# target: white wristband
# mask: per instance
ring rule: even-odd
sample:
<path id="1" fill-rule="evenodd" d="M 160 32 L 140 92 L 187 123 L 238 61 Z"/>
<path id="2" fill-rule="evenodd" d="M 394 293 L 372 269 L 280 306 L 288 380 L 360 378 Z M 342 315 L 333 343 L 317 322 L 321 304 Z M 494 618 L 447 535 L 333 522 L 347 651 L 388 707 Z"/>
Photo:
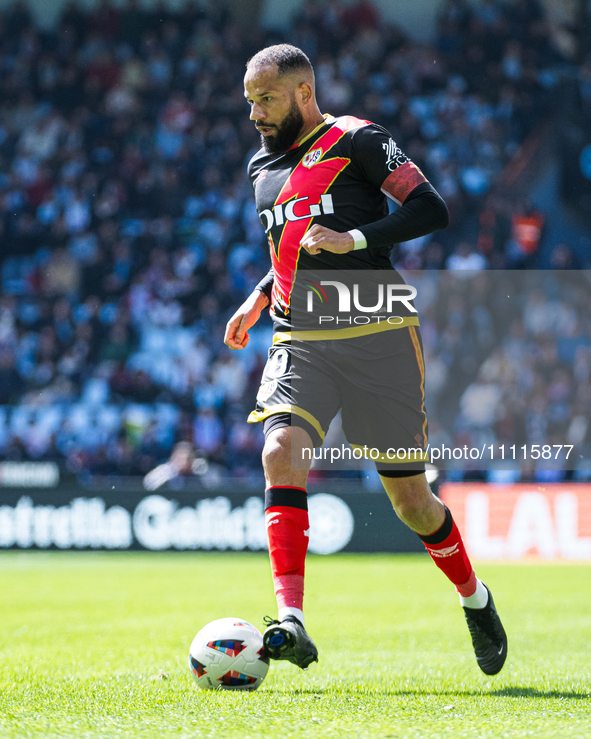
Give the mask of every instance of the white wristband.
<path id="1" fill-rule="evenodd" d="M 358 250 L 367 248 L 367 242 L 365 237 L 362 232 L 357 229 L 352 229 L 347 232 L 353 237 L 354 241 L 354 245 L 353 250 Z"/>

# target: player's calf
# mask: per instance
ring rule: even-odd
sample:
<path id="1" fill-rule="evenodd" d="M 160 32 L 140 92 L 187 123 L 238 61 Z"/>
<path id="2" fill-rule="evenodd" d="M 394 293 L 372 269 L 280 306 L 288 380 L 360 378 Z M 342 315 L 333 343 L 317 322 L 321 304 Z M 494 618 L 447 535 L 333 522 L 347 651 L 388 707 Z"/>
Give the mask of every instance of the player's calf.
<path id="1" fill-rule="evenodd" d="M 443 508 L 445 520 L 431 533 L 424 533 L 424 523 L 433 513 L 429 503 L 432 496 L 423 475 L 409 478 L 381 478 L 398 515 L 417 532 L 434 563 L 456 587 L 469 629 L 478 665 L 488 675 L 497 674 L 503 667 L 507 654 L 507 637 L 496 609 L 489 589 L 476 576 L 459 530 L 454 521 L 450 510 L 438 500 L 438 514 Z M 424 504 L 425 511 L 421 515 L 420 504 Z"/>

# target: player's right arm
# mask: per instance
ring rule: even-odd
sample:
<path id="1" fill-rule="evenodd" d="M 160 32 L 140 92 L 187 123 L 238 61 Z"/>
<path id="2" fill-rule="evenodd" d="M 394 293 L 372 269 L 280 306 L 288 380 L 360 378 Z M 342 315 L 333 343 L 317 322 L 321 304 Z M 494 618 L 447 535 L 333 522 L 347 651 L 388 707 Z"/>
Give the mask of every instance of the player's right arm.
<path id="1" fill-rule="evenodd" d="M 258 320 L 263 309 L 269 305 L 270 301 L 266 294 L 257 287 L 235 313 L 227 324 L 224 339 L 224 343 L 230 348 L 236 350 L 245 348 L 249 341 L 249 336 L 248 331 Z"/>
<path id="2" fill-rule="evenodd" d="M 230 348 L 234 350 L 242 349 L 246 347 L 250 339 L 248 331 L 258 320 L 263 309 L 271 305 L 271 296 L 274 279 L 274 272 L 272 267 L 246 300 L 234 314 L 227 324 L 224 337 L 224 343 Z M 254 183 L 260 173 L 254 171 L 253 164 L 259 155 L 255 155 L 248 165 L 247 171 L 250 182 L 254 189 Z"/>

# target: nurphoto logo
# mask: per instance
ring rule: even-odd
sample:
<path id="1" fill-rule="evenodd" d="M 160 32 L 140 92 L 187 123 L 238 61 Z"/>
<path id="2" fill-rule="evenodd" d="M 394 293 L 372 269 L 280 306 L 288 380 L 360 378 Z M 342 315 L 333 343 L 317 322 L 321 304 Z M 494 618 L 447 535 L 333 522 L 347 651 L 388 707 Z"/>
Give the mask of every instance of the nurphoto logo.
<path id="1" fill-rule="evenodd" d="M 411 301 L 417 296 L 417 288 L 404 284 L 377 285 L 377 293 L 373 299 L 375 303 L 371 305 L 363 305 L 361 301 L 359 284 L 353 284 L 352 289 L 343 282 L 335 280 L 322 280 L 318 283 L 307 280 L 307 289 L 306 309 L 308 313 L 314 312 L 315 295 L 322 305 L 331 301 L 324 287 L 334 287 L 337 292 L 337 312 L 349 314 L 354 310 L 362 314 L 386 313 L 388 319 L 393 318 L 402 320 L 400 316 L 390 316 L 395 305 L 403 305 L 408 312 L 416 315 L 417 311 Z M 334 321 L 335 316 L 319 316 L 319 323 Z M 385 319 L 384 315 L 372 315 L 375 320 Z M 355 317 L 366 319 L 367 315 Z M 333 307 L 334 305 L 334 292 L 333 294 Z M 354 323 L 360 323 L 356 319 Z M 335 321 L 339 322 L 338 316 Z M 364 319 L 363 323 L 368 323 Z"/>

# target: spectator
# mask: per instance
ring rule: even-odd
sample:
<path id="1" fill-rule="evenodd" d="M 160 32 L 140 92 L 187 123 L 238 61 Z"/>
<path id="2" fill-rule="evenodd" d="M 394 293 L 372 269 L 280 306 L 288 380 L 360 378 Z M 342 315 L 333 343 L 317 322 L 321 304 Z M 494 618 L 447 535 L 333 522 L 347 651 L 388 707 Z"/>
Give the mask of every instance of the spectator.
<path id="1" fill-rule="evenodd" d="M 70 298 L 76 297 L 80 288 L 81 276 L 81 270 L 79 262 L 72 258 L 68 253 L 66 249 L 62 247 L 54 252 L 44 270 L 43 289 L 44 293 L 50 296 L 66 296 Z"/>
<path id="2" fill-rule="evenodd" d="M 194 425 L 193 438 L 195 445 L 209 455 L 214 456 L 219 452 L 223 438 L 223 428 L 220 419 L 216 416 L 215 411 L 211 408 L 204 408 L 198 412 Z"/>
<path id="3" fill-rule="evenodd" d="M 485 257 L 481 254 L 475 252 L 469 242 L 460 242 L 453 253 L 446 261 L 445 267 L 449 270 L 482 270 L 487 268 L 487 262 Z"/>
<path id="4" fill-rule="evenodd" d="M 16 365 L 15 357 L 5 351 L 0 352 L 0 405 L 6 405 L 17 402 L 19 397 L 25 388 L 25 382 L 17 370 Z"/>
<path id="5" fill-rule="evenodd" d="M 516 208 L 512 217 L 511 238 L 507 248 L 507 252 L 511 263 L 516 266 L 531 267 L 534 263 L 533 259 L 538 251 L 545 219 L 543 214 L 529 201 L 525 201 Z"/>

